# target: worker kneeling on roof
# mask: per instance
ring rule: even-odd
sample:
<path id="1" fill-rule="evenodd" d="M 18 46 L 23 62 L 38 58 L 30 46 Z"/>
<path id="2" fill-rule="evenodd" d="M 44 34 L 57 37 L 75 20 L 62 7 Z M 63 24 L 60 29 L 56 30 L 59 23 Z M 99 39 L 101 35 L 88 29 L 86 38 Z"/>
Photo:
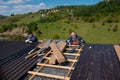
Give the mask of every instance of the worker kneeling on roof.
<path id="1" fill-rule="evenodd" d="M 86 42 L 81 38 L 81 37 L 76 34 L 76 32 L 71 32 L 70 36 L 66 41 L 68 44 L 73 45 L 80 45 Z"/>
<path id="2" fill-rule="evenodd" d="M 25 40 L 26 43 L 30 43 L 37 42 L 37 37 L 32 34 L 34 33 L 30 32 L 29 31 L 27 38 Z"/>

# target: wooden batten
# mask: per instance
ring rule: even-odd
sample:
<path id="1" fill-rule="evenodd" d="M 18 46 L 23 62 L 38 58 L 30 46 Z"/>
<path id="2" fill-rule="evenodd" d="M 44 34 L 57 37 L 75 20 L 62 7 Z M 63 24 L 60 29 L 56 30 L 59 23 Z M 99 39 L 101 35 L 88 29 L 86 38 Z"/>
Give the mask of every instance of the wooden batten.
<path id="1" fill-rule="evenodd" d="M 51 55 L 49 60 L 49 64 L 56 64 L 56 59 L 54 55 Z"/>
<path id="2" fill-rule="evenodd" d="M 72 53 L 63 53 L 64 55 L 71 56 L 80 56 L 80 54 Z"/>
<path id="3" fill-rule="evenodd" d="M 114 48 L 116 52 L 117 56 L 120 62 L 120 46 L 118 45 L 114 45 Z"/>
<path id="4" fill-rule="evenodd" d="M 37 65 L 42 66 L 50 67 L 63 69 L 70 69 L 74 70 L 74 68 L 72 67 L 63 66 L 55 65 L 45 64 L 37 63 Z"/>
<path id="5" fill-rule="evenodd" d="M 37 75 L 47 77 L 52 78 L 65 80 L 69 80 L 70 78 L 71 77 L 67 77 L 56 75 L 44 73 L 40 73 L 31 71 L 28 71 L 29 74 Z"/>
<path id="6" fill-rule="evenodd" d="M 73 62 L 77 62 L 77 60 L 71 59 L 66 59 L 66 61 Z M 50 58 L 49 57 L 45 57 L 45 59 L 49 60 Z"/>
<path id="7" fill-rule="evenodd" d="M 61 41 L 57 43 L 58 47 L 59 48 L 61 52 L 63 52 L 67 46 L 67 43 L 63 41 Z"/>
<path id="8" fill-rule="evenodd" d="M 53 43 L 50 43 L 50 46 L 51 50 L 47 53 L 45 54 L 47 55 L 44 55 L 43 59 L 45 59 L 45 62 L 43 63 L 37 63 L 36 65 L 40 67 L 36 70 L 38 71 L 28 71 L 29 74 L 32 74 L 32 76 L 28 79 L 31 80 L 37 75 L 37 76 L 41 76 L 51 78 L 65 80 L 70 80 L 70 74 L 72 70 L 73 72 L 75 64 L 78 60 L 79 55 L 80 57 L 80 53 L 82 49 L 83 48 L 77 49 L 76 48 L 77 52 L 78 53 L 63 53 L 63 51 L 67 49 L 69 50 L 72 48 L 66 48 L 66 46 L 67 44 L 63 42 L 59 42 L 56 44 L 55 42 L 51 42 Z M 67 74 L 64 76 L 57 75 L 46 73 L 42 73 L 41 71 L 44 67 L 48 67 L 62 69 L 68 70 Z M 56 65 L 52 65 L 56 63 L 55 61 L 57 60 L 59 64 L 60 63 L 67 61 L 71 63 L 71 65 L 70 66 Z M 75 58 L 73 59 L 65 59 L 64 55 L 65 56 L 75 56 Z M 76 47 L 74 44 L 73 48 L 75 46 Z"/>

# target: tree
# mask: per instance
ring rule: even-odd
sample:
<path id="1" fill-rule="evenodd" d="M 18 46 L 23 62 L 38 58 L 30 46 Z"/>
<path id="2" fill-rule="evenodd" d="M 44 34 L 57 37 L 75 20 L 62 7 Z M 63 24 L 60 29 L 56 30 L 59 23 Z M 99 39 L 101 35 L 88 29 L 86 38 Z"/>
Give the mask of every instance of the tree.
<path id="1" fill-rule="evenodd" d="M 113 28 L 113 32 L 119 31 L 118 30 L 118 25 L 115 25 Z"/>
<path id="2" fill-rule="evenodd" d="M 16 14 L 11 14 L 11 16 L 14 16 Z"/>
<path id="3" fill-rule="evenodd" d="M 27 26 L 30 31 L 36 31 L 38 29 L 37 24 L 36 22 L 33 22 L 27 25 Z"/>

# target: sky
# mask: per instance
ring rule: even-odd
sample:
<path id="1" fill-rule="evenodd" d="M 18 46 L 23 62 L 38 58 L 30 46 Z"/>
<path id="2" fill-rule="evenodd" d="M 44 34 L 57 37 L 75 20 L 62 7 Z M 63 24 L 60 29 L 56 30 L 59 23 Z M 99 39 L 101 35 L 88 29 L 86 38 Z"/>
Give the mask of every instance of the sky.
<path id="1" fill-rule="evenodd" d="M 57 6 L 66 5 L 90 5 L 95 4 L 103 0 L 0 0 L 0 15 L 4 15 L 9 16 L 12 14 L 22 14 L 30 12 L 35 12 L 42 9 L 49 9 Z"/>

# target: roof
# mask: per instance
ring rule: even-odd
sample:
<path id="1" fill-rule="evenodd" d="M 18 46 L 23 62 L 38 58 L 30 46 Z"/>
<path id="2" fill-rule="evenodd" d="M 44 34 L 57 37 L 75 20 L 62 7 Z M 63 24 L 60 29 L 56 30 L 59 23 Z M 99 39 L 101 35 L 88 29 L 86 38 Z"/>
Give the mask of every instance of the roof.
<path id="1" fill-rule="evenodd" d="M 73 71 L 71 76 L 71 80 L 106 80 L 120 80 L 120 75 L 119 77 L 120 71 L 120 63 L 117 56 L 115 51 L 113 45 L 109 45 L 91 44 L 85 44 L 82 51 L 77 63 L 76 64 L 74 71 Z M 0 75 L 1 80 L 19 80 L 25 76 L 30 69 L 34 68 L 35 64 L 36 64 L 39 57 L 34 59 L 32 58 L 26 59 L 24 58 L 30 50 L 34 48 L 38 43 L 31 44 L 27 44 L 23 42 L 19 41 L 0 41 Z"/>
<path id="2" fill-rule="evenodd" d="M 71 79 L 72 80 L 120 80 L 120 63 L 114 49 L 113 45 L 107 45 L 91 44 L 86 44 L 84 47 L 80 57 L 76 65 L 75 69 L 72 74 Z"/>
<path id="3" fill-rule="evenodd" d="M 17 41 L 0 41 L 0 46 L 1 44 L 0 49 L 0 58 L 1 56 L 0 61 L 1 59 L 0 64 L 0 75 L 2 76 L 0 76 L 2 80 L 19 80 L 22 76 L 26 74 L 29 69 L 30 69 L 36 64 L 37 58 L 33 59 L 27 59 L 27 60 L 24 58 L 30 50 L 34 48 L 37 44 L 38 43 L 32 44 L 27 44 L 23 42 Z"/>

